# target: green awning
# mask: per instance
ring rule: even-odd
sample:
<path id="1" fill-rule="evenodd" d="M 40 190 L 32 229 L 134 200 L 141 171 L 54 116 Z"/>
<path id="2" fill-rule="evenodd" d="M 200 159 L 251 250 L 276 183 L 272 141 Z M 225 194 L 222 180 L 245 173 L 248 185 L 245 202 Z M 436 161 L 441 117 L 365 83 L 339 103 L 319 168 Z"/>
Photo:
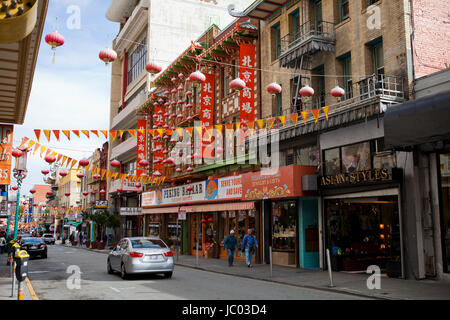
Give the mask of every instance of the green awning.
<path id="1" fill-rule="evenodd" d="M 77 227 L 83 222 L 69 221 L 65 224 L 68 225 L 70 225 L 74 227 Z"/>

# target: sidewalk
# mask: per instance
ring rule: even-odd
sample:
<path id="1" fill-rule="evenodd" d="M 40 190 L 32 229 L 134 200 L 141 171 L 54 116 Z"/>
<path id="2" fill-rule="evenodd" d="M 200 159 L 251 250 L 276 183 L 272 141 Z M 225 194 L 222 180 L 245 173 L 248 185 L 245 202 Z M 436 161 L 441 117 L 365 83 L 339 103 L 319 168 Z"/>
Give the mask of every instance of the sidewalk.
<path id="1" fill-rule="evenodd" d="M 339 272 L 333 272 L 333 282 L 335 287 L 329 288 L 329 276 L 327 271 L 299 269 L 291 267 L 273 266 L 273 278 L 270 277 L 270 266 L 265 264 L 255 264 L 252 268 L 248 268 L 244 262 L 235 262 L 234 267 L 228 267 L 227 260 L 215 259 L 206 259 L 199 256 L 199 267 L 196 266 L 196 257 L 187 255 L 174 255 L 175 264 L 186 267 L 195 268 L 206 271 L 267 281 L 307 288 L 338 292 L 379 299 L 397 299 L 408 300 L 412 299 L 441 300 L 450 300 L 450 283 L 445 281 L 423 280 L 408 280 L 389 278 L 383 275 L 381 279 L 381 289 L 371 290 L 367 288 L 367 284 L 368 274 L 359 274 Z M 106 254 L 110 253 L 110 249 L 99 250 L 82 247 L 84 249 Z"/>
<path id="2" fill-rule="evenodd" d="M 0 300 L 17 300 L 18 288 L 17 289 L 18 283 L 16 280 L 16 284 L 13 297 L 11 297 L 12 281 L 10 274 L 10 268 L 12 267 L 6 265 L 8 256 L 5 252 L 4 254 L 0 255 Z M 22 282 L 23 296 L 23 300 L 33 300 L 25 280 Z"/>

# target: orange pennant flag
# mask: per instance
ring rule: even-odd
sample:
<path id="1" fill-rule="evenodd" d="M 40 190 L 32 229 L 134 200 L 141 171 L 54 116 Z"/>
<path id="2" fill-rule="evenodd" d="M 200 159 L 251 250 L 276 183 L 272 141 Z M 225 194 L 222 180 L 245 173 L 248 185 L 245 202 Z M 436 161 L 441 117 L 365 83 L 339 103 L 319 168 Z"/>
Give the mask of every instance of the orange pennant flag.
<path id="1" fill-rule="evenodd" d="M 172 129 L 166 129 L 166 134 L 170 136 L 171 136 L 174 130 Z"/>
<path id="2" fill-rule="evenodd" d="M 41 146 L 40 155 L 41 158 L 43 153 L 46 149 L 46 147 L 45 146 Z"/>
<path id="3" fill-rule="evenodd" d="M 295 127 L 298 121 L 298 115 L 296 112 L 295 114 L 291 114 L 290 117 L 290 118 L 292 121 Z"/>
<path id="4" fill-rule="evenodd" d="M 235 123 L 236 129 L 237 130 L 241 129 L 240 128 L 240 122 L 236 122 L 238 123 Z"/>
<path id="5" fill-rule="evenodd" d="M 148 129 L 148 131 L 153 138 L 155 134 L 155 130 L 153 129 Z"/>
<path id="6" fill-rule="evenodd" d="M 72 163 L 70 169 L 74 168 L 73 167 L 77 162 L 77 160 L 72 160 Z"/>
<path id="7" fill-rule="evenodd" d="M 272 128 L 274 124 L 276 119 L 274 118 L 268 118 L 267 121 L 267 126 L 269 129 L 273 129 Z"/>
<path id="8" fill-rule="evenodd" d="M 194 127 L 194 128 L 200 137 L 202 136 L 202 127 L 200 126 L 196 126 L 198 127 Z"/>
<path id="9" fill-rule="evenodd" d="M 110 130 L 109 132 L 111 137 L 113 138 L 112 141 L 114 141 L 116 139 L 117 135 L 117 131 L 115 130 Z"/>
<path id="10" fill-rule="evenodd" d="M 264 126 L 264 119 L 260 119 L 256 121 L 259 129 L 262 130 Z"/>
<path id="11" fill-rule="evenodd" d="M 311 111 L 315 119 L 315 124 L 317 123 L 320 113 L 320 109 L 312 109 Z"/>
<path id="12" fill-rule="evenodd" d="M 58 154 L 57 161 L 58 163 L 60 161 L 63 155 L 62 154 Z"/>
<path id="13" fill-rule="evenodd" d="M 162 137 L 164 133 L 164 129 L 157 129 L 158 134 Z"/>
<path id="14" fill-rule="evenodd" d="M 65 161 L 66 163 L 67 157 L 68 156 L 63 156 L 62 162 L 61 165 L 64 166 Z"/>
<path id="15" fill-rule="evenodd" d="M 89 130 L 81 130 L 83 134 L 84 134 L 89 138 L 90 138 L 89 134 Z"/>
<path id="16" fill-rule="evenodd" d="M 114 174 L 114 180 L 116 180 L 118 175 L 120 174 L 118 172 Z"/>
<path id="17" fill-rule="evenodd" d="M 80 138 L 80 134 L 79 130 L 72 130 L 73 133 L 79 138 Z"/>
<path id="18" fill-rule="evenodd" d="M 118 129 L 120 138 L 122 138 L 123 134 L 125 130 L 119 130 Z"/>
<path id="19" fill-rule="evenodd" d="M 106 140 L 108 136 L 106 135 L 108 135 L 107 130 L 100 130 L 100 131 L 105 137 Z"/>
<path id="20" fill-rule="evenodd" d="M 40 144 L 36 143 L 35 146 L 33 153 L 33 156 L 36 152 L 41 146 Z"/>
<path id="21" fill-rule="evenodd" d="M 56 157 L 56 156 L 58 153 L 54 151 L 50 154 L 55 157 Z"/>
<path id="22" fill-rule="evenodd" d="M 30 140 L 29 145 L 28 143 L 27 149 L 31 149 L 31 147 L 36 143 L 32 140 Z"/>
<path id="23" fill-rule="evenodd" d="M 39 142 L 41 131 L 40 129 L 35 129 L 34 131 L 38 142 Z"/>
<path id="24" fill-rule="evenodd" d="M 97 136 L 99 139 L 99 135 L 98 130 L 91 130 L 91 132 Z"/>
<path id="25" fill-rule="evenodd" d="M 193 132 L 193 128 L 191 127 L 186 127 L 187 128 L 185 128 L 187 132 L 188 130 L 189 135 L 192 137 Z"/>
<path id="26" fill-rule="evenodd" d="M 136 130 L 128 130 L 128 131 L 136 140 Z"/>
<path id="27" fill-rule="evenodd" d="M 285 125 L 286 120 L 286 116 L 280 116 L 277 118 L 281 121 L 283 126 Z"/>
<path id="28" fill-rule="evenodd" d="M 44 158 L 45 158 L 50 154 L 51 150 L 52 149 L 47 149 L 46 153 Z"/>
<path id="29" fill-rule="evenodd" d="M 51 138 L 51 136 L 50 138 L 51 132 L 50 130 L 43 130 L 46 137 L 49 143 Z"/>
<path id="30" fill-rule="evenodd" d="M 301 111 L 301 114 L 305 124 L 306 124 L 307 119 L 308 115 L 308 110 L 303 110 L 305 111 Z"/>
<path id="31" fill-rule="evenodd" d="M 327 122 L 328 120 L 328 115 L 330 107 L 329 106 L 325 106 L 323 107 L 322 108 L 322 109 L 325 115 Z"/>
<path id="32" fill-rule="evenodd" d="M 142 135 L 146 134 L 145 133 L 145 129 L 137 129 L 138 133 Z"/>
<path id="33" fill-rule="evenodd" d="M 72 158 L 67 158 L 67 162 L 66 166 L 68 167 L 70 164 L 72 160 Z"/>
<path id="34" fill-rule="evenodd" d="M 182 137 L 183 135 L 183 128 L 176 128 L 176 132 L 177 132 L 179 137 Z"/>
<path id="35" fill-rule="evenodd" d="M 62 130 L 62 131 L 68 139 L 70 142 L 70 130 Z"/>
<path id="36" fill-rule="evenodd" d="M 248 129 L 253 130 L 255 127 L 255 122 L 249 122 L 248 124 L 247 122 L 248 128 Z"/>
<path id="37" fill-rule="evenodd" d="M 60 141 L 60 130 L 53 130 L 53 132 L 58 142 Z"/>
<path id="38" fill-rule="evenodd" d="M 106 173 L 106 170 L 105 169 L 101 169 L 102 173 L 101 178 L 101 180 L 103 180 Z"/>

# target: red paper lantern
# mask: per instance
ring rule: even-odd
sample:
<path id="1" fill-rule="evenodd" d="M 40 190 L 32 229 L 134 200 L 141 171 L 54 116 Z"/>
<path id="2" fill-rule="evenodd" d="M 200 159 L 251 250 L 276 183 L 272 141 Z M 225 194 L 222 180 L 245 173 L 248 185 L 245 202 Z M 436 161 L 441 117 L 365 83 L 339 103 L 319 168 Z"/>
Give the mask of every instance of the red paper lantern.
<path id="1" fill-rule="evenodd" d="M 214 220 L 213 218 L 208 218 L 208 222 L 212 223 Z"/>
<path id="2" fill-rule="evenodd" d="M 140 188 L 142 186 L 141 183 L 136 183 L 135 187 L 136 185 L 136 188 Z"/>
<path id="3" fill-rule="evenodd" d="M 194 107 L 193 106 L 192 104 L 188 104 L 187 103 L 186 108 L 190 109 Z"/>
<path id="4" fill-rule="evenodd" d="M 56 158 L 54 156 L 50 155 L 49 155 L 45 157 L 45 161 L 49 163 L 50 164 L 56 161 Z"/>
<path id="5" fill-rule="evenodd" d="M 99 193 L 103 195 L 104 194 L 106 194 L 106 192 L 103 188 L 102 191 L 101 189 Z"/>
<path id="6" fill-rule="evenodd" d="M 114 161 L 111 161 L 110 165 L 113 167 L 120 167 L 121 163 L 117 160 L 112 160 Z"/>
<path id="7" fill-rule="evenodd" d="M 181 85 L 176 89 L 180 92 L 184 90 L 184 87 Z"/>
<path id="8" fill-rule="evenodd" d="M 107 48 L 100 51 L 99 56 L 100 60 L 101 60 L 107 65 L 111 62 L 115 61 L 117 58 L 117 53 L 113 50 L 109 48 Z"/>
<path id="9" fill-rule="evenodd" d="M 68 175 L 68 172 L 66 171 L 61 171 L 60 170 L 59 175 L 63 177 Z"/>
<path id="10" fill-rule="evenodd" d="M 46 193 L 48 197 L 49 196 L 54 195 L 52 194 L 54 193 L 50 191 Z"/>
<path id="11" fill-rule="evenodd" d="M 273 95 L 281 93 L 282 89 L 280 85 L 275 82 L 274 82 L 270 84 L 266 87 L 266 89 L 269 93 Z"/>
<path id="12" fill-rule="evenodd" d="M 176 94 L 177 92 L 177 88 L 176 90 L 175 88 L 171 90 L 172 95 L 173 94 Z"/>
<path id="13" fill-rule="evenodd" d="M 144 159 L 144 160 L 139 161 L 138 165 L 142 167 L 146 167 L 150 164 L 149 163 L 148 161 Z"/>
<path id="14" fill-rule="evenodd" d="M 147 72 L 151 73 L 153 75 L 158 73 L 162 71 L 162 66 L 154 62 L 149 62 L 148 64 L 147 62 L 146 68 Z"/>
<path id="15" fill-rule="evenodd" d="M 56 31 L 55 31 L 51 33 L 50 33 L 45 36 L 45 40 L 52 48 L 52 50 L 54 50 L 58 47 L 64 44 L 64 37 Z"/>
<path id="16" fill-rule="evenodd" d="M 192 172 L 193 170 L 193 168 L 191 167 L 189 167 L 185 170 L 188 172 Z"/>
<path id="17" fill-rule="evenodd" d="M 84 177 L 84 174 L 80 172 L 81 173 L 77 173 L 77 177 L 81 179 L 82 178 Z"/>
<path id="18" fill-rule="evenodd" d="M 305 85 L 305 86 L 301 88 L 299 92 L 301 96 L 310 96 L 314 95 L 314 89 L 307 85 Z"/>
<path id="19" fill-rule="evenodd" d="M 205 219 L 201 219 L 201 223 L 206 223 L 208 221 Z"/>
<path id="20" fill-rule="evenodd" d="M 187 91 L 186 94 L 186 96 L 192 96 L 193 95 L 192 91 Z"/>
<path id="21" fill-rule="evenodd" d="M 71 195 L 68 191 L 67 193 L 66 191 L 65 196 L 67 196 L 67 197 Z"/>
<path id="22" fill-rule="evenodd" d="M 93 190 L 91 190 L 91 194 L 96 194 L 96 192 L 93 188 Z"/>
<path id="23" fill-rule="evenodd" d="M 89 165 L 90 162 L 87 160 L 80 160 L 79 162 L 80 166 L 81 166 L 85 167 Z"/>
<path id="24" fill-rule="evenodd" d="M 18 149 L 14 150 L 11 152 L 11 155 L 16 158 L 21 157 L 23 154 L 24 153 L 20 150 L 16 150 Z"/>
<path id="25" fill-rule="evenodd" d="M 123 191 L 122 189 L 118 188 L 117 191 L 119 193 Z"/>
<path id="26" fill-rule="evenodd" d="M 336 87 L 331 90 L 331 95 L 334 97 L 341 97 L 345 95 L 345 90 L 337 85 Z"/>
<path id="27" fill-rule="evenodd" d="M 86 192 L 86 191 L 82 193 L 85 197 L 86 196 L 90 193 L 88 192 Z"/>
<path id="28" fill-rule="evenodd" d="M 183 79 L 184 78 L 184 74 L 183 73 L 179 73 L 178 76 L 178 78 Z"/>
<path id="29" fill-rule="evenodd" d="M 48 171 L 50 170 L 45 169 L 41 170 L 41 173 L 45 175 L 46 175 L 50 172 Z"/>
<path id="30" fill-rule="evenodd" d="M 36 190 L 34 189 L 30 189 L 29 193 L 30 192 L 32 194 L 36 193 Z"/>
<path id="31" fill-rule="evenodd" d="M 243 90 L 246 86 L 245 82 L 241 79 L 239 78 L 235 78 L 237 79 L 232 80 L 229 85 L 230 88 L 237 91 Z"/>
<path id="32" fill-rule="evenodd" d="M 189 116 L 185 119 L 188 121 L 192 121 L 193 119 L 193 117 L 191 116 Z"/>
<path id="33" fill-rule="evenodd" d="M 15 191 L 19 189 L 18 188 L 17 186 L 13 186 L 12 189 L 13 190 Z"/>
<path id="34" fill-rule="evenodd" d="M 162 175 L 159 171 L 155 171 L 153 174 L 153 176 L 157 177 L 161 177 Z"/>
<path id="35" fill-rule="evenodd" d="M 197 70 L 197 71 L 194 72 L 190 74 L 189 79 L 190 81 L 198 83 L 202 83 L 206 80 L 206 76 L 201 72 Z"/>

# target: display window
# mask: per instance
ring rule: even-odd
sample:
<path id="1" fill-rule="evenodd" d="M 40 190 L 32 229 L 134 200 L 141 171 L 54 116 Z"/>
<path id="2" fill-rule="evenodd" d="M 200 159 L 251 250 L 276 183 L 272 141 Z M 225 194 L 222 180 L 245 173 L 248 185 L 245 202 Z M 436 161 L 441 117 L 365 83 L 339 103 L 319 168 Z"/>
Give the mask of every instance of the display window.
<path id="1" fill-rule="evenodd" d="M 397 196 L 383 196 L 379 197 L 361 198 L 335 200 L 325 200 L 326 224 L 326 247 L 331 249 L 333 270 L 341 271 L 358 271 L 365 272 L 370 265 L 378 265 L 382 271 L 387 271 L 391 276 L 401 277 L 401 255 L 399 213 Z"/>
<path id="2" fill-rule="evenodd" d="M 325 174 L 328 175 L 334 175 L 338 173 L 340 173 L 341 166 L 340 153 L 340 149 L 338 148 L 334 149 L 325 150 L 324 152 L 325 166 Z"/>
<path id="3" fill-rule="evenodd" d="M 450 154 L 441 154 L 439 159 L 440 163 L 440 176 L 441 198 L 441 228 L 442 238 L 443 258 L 443 262 L 444 272 L 450 272 Z"/>
<path id="4" fill-rule="evenodd" d="M 151 237 L 156 237 L 161 238 L 161 215 L 159 214 L 152 214 L 147 216 L 149 221 L 148 226 L 147 235 Z"/>
<path id="5" fill-rule="evenodd" d="M 366 170 L 371 168 L 371 160 L 370 158 L 371 154 L 370 149 L 370 145 L 369 141 L 364 143 L 355 144 L 343 147 L 342 148 L 342 163 L 343 173 L 351 173 L 357 171 L 361 171 Z"/>
<path id="6" fill-rule="evenodd" d="M 167 244 L 172 251 L 176 253 L 178 243 L 180 239 L 182 232 L 182 226 L 180 221 L 177 221 L 178 217 L 178 213 L 172 213 L 168 215 L 168 224 L 167 229 L 168 235 L 167 240 Z"/>

